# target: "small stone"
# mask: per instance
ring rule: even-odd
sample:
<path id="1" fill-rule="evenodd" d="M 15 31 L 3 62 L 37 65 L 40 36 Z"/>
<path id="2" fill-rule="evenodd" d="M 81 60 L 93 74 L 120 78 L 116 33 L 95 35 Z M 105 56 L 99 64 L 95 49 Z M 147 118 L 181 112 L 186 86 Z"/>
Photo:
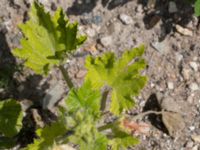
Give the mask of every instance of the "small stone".
<path id="1" fill-rule="evenodd" d="M 176 101 L 171 97 L 167 97 L 163 99 L 161 103 L 161 107 L 164 111 L 165 110 L 172 112 L 181 113 L 181 111 L 180 107 Z"/>
<path id="2" fill-rule="evenodd" d="M 168 46 L 168 42 L 167 41 L 163 41 L 161 42 L 152 42 L 151 45 L 154 49 L 162 54 L 165 54 L 169 52 L 170 48 Z"/>
<path id="3" fill-rule="evenodd" d="M 189 29 L 181 27 L 183 26 L 177 25 L 175 27 L 177 31 L 178 32 L 183 35 L 189 36 L 193 36 L 193 32 Z"/>
<path id="4" fill-rule="evenodd" d="M 86 75 L 87 71 L 88 70 L 79 70 L 77 74 L 76 73 L 76 78 L 80 78 L 79 79 L 84 77 Z"/>
<path id="5" fill-rule="evenodd" d="M 168 9 L 169 13 L 176 13 L 178 10 L 175 2 L 174 1 L 170 1 L 169 4 L 169 5 Z"/>
<path id="6" fill-rule="evenodd" d="M 90 37 L 94 37 L 96 34 L 95 30 L 91 28 L 89 28 L 84 32 Z"/>
<path id="7" fill-rule="evenodd" d="M 190 126 L 189 129 L 190 131 L 194 131 L 195 130 L 195 126 Z"/>
<path id="8" fill-rule="evenodd" d="M 133 20 L 132 17 L 129 16 L 125 14 L 121 14 L 120 13 L 119 18 L 122 22 L 122 23 L 126 25 L 133 24 Z"/>
<path id="9" fill-rule="evenodd" d="M 197 83 L 191 83 L 189 86 L 189 87 L 191 91 L 195 91 L 199 90 L 199 87 Z"/>
<path id="10" fill-rule="evenodd" d="M 178 53 L 175 54 L 175 55 L 177 63 L 178 63 L 183 59 L 183 55 Z"/>
<path id="11" fill-rule="evenodd" d="M 189 141 L 188 143 L 187 141 L 186 147 L 188 148 L 192 148 L 194 144 L 194 142 L 193 141 Z"/>
<path id="12" fill-rule="evenodd" d="M 173 90 L 174 89 L 174 85 L 173 82 L 169 82 L 167 83 L 168 89 Z"/>
<path id="13" fill-rule="evenodd" d="M 182 73 L 182 75 L 185 80 L 189 80 L 190 79 L 190 75 L 191 73 L 190 69 L 186 68 L 183 68 Z"/>
<path id="14" fill-rule="evenodd" d="M 197 72 L 198 70 L 198 64 L 195 62 L 193 61 L 189 63 L 192 69 Z"/>
<path id="15" fill-rule="evenodd" d="M 194 100 L 194 93 L 192 93 L 192 94 L 188 96 L 187 101 L 191 104 L 193 104 Z"/>
<path id="16" fill-rule="evenodd" d="M 191 136 L 194 141 L 200 143 L 200 135 L 193 135 Z"/>
<path id="17" fill-rule="evenodd" d="M 105 47 L 110 46 L 111 45 L 113 41 L 112 42 L 112 37 L 110 36 L 106 36 L 100 39 L 100 43 Z"/>
<path id="18" fill-rule="evenodd" d="M 170 112 L 166 112 L 166 111 L 162 113 L 162 120 L 169 133 L 169 135 L 173 137 L 180 136 L 181 132 L 185 127 L 185 123 L 183 117 L 178 113 Z"/>
<path id="19" fill-rule="evenodd" d="M 136 11 L 138 14 L 142 14 L 143 12 L 143 6 L 140 4 L 138 4 L 136 10 Z"/>
<path id="20" fill-rule="evenodd" d="M 199 146 L 197 145 L 196 145 L 191 149 L 194 150 L 198 150 Z"/>
<path id="21" fill-rule="evenodd" d="M 33 102 L 29 100 L 23 100 L 21 101 L 20 102 L 20 103 L 22 107 L 22 109 L 24 112 L 33 105 Z"/>
<path id="22" fill-rule="evenodd" d="M 25 88 L 24 85 L 19 85 L 19 87 L 17 87 L 18 92 L 20 92 L 24 91 Z"/>
<path id="23" fill-rule="evenodd" d="M 91 22 L 97 25 L 100 25 L 101 24 L 103 20 L 101 16 L 97 15 L 95 16 L 93 16 L 91 20 Z"/>
<path id="24" fill-rule="evenodd" d="M 64 85 L 62 82 L 63 81 L 54 81 L 55 83 L 50 88 L 43 99 L 43 109 L 47 109 L 51 111 L 55 111 L 53 109 L 56 103 L 61 99 L 63 94 L 64 94 L 65 90 Z"/>

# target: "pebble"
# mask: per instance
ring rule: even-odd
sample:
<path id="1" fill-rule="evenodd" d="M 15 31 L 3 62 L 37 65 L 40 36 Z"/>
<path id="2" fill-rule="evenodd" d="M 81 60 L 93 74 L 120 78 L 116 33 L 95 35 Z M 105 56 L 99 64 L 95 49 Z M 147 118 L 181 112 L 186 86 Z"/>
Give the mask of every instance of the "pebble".
<path id="1" fill-rule="evenodd" d="M 191 91 L 195 91 L 199 90 L 199 87 L 197 83 L 191 83 L 189 86 L 189 87 Z"/>
<path id="2" fill-rule="evenodd" d="M 182 59 L 183 61 L 183 55 L 178 53 L 175 54 L 175 55 L 177 63 L 179 63 Z"/>
<path id="3" fill-rule="evenodd" d="M 186 68 L 183 68 L 182 73 L 182 75 L 185 80 L 189 80 L 190 78 L 190 73 L 191 73 L 190 69 Z"/>
<path id="4" fill-rule="evenodd" d="M 181 27 L 183 26 L 177 25 L 175 27 L 177 31 L 178 32 L 183 35 L 189 36 L 193 36 L 193 32 L 189 29 Z"/>
<path id="5" fill-rule="evenodd" d="M 195 126 L 190 126 L 189 129 L 190 131 L 194 131 L 195 130 Z"/>
<path id="6" fill-rule="evenodd" d="M 62 96 L 65 91 L 65 88 L 62 82 L 63 81 L 54 81 L 55 83 L 50 88 L 46 94 L 42 101 L 43 103 L 42 105 L 43 109 L 50 109 L 48 110 L 53 111 L 53 109 L 56 103 L 60 100 Z"/>
<path id="7" fill-rule="evenodd" d="M 198 70 L 198 64 L 195 62 L 193 61 L 189 63 L 192 69 L 197 72 Z"/>
<path id="8" fill-rule="evenodd" d="M 167 83 L 168 89 L 173 90 L 174 89 L 174 85 L 173 82 L 169 82 Z"/>
<path id="9" fill-rule="evenodd" d="M 174 1 L 170 1 L 169 4 L 169 5 L 168 9 L 169 13 L 176 13 L 178 10 L 175 2 Z"/>
<path id="10" fill-rule="evenodd" d="M 191 136 L 194 141 L 200 143 L 200 135 L 193 135 Z"/>
<path id="11" fill-rule="evenodd" d="M 194 150 L 198 150 L 199 146 L 197 145 L 196 145 L 191 149 Z"/>
<path id="12" fill-rule="evenodd" d="M 89 29 L 86 29 L 85 33 L 90 37 L 94 37 L 96 34 L 95 30 L 91 28 L 87 28 Z"/>
<path id="13" fill-rule="evenodd" d="M 120 13 L 119 18 L 123 24 L 127 25 L 132 24 L 133 24 L 133 20 L 132 17 L 129 16 L 125 14 L 121 14 Z"/>
<path id="14" fill-rule="evenodd" d="M 160 42 L 152 42 L 151 45 L 153 48 L 162 54 L 165 54 L 169 52 L 168 42 L 164 41 Z"/>
<path id="15" fill-rule="evenodd" d="M 136 12 L 142 14 L 143 12 L 143 6 L 140 4 L 138 4 L 136 10 Z"/>
<path id="16" fill-rule="evenodd" d="M 171 97 L 167 97 L 163 99 L 161 103 L 161 108 L 164 110 L 168 110 L 166 111 L 181 113 L 181 110 L 179 105 L 175 100 L 175 99 Z"/>
<path id="17" fill-rule="evenodd" d="M 113 41 L 111 40 L 113 39 L 112 36 L 104 36 L 106 37 L 102 37 L 100 40 L 100 43 L 105 47 L 110 46 L 111 45 Z"/>

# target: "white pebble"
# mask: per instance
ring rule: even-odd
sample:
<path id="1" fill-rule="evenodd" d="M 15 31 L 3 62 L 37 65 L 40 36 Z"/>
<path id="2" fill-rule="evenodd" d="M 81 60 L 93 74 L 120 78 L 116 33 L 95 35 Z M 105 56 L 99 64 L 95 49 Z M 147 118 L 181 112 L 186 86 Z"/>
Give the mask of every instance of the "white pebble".
<path id="1" fill-rule="evenodd" d="M 133 19 L 129 16 L 125 14 L 120 14 L 119 18 L 122 22 L 123 23 L 127 25 L 132 24 L 133 24 Z"/>
<path id="2" fill-rule="evenodd" d="M 173 90 L 174 89 L 174 85 L 173 82 L 169 82 L 167 83 L 168 89 Z"/>
<path id="3" fill-rule="evenodd" d="M 194 131 L 195 130 L 195 126 L 191 126 L 190 125 L 189 130 Z"/>
<path id="4" fill-rule="evenodd" d="M 94 37 L 96 34 L 95 30 L 91 28 L 89 28 L 84 32 L 90 37 Z"/>
<path id="5" fill-rule="evenodd" d="M 191 67 L 194 71 L 198 71 L 198 64 L 195 62 L 193 61 L 189 63 Z"/>
<path id="6" fill-rule="evenodd" d="M 195 91 L 199 90 L 199 87 L 197 83 L 191 83 L 189 86 L 189 87 L 191 91 Z"/>

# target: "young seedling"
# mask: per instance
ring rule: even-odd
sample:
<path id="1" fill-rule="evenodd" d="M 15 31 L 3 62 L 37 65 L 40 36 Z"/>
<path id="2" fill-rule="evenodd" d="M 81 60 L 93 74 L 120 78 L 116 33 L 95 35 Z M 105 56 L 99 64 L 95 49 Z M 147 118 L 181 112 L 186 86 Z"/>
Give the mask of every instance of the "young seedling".
<path id="1" fill-rule="evenodd" d="M 105 53 L 97 57 L 89 56 L 87 57 L 85 66 L 88 72 L 81 87 L 77 89 L 73 84 L 67 72 L 67 68 L 64 68 L 64 63 L 68 56 L 73 54 L 74 50 L 86 40 L 86 36 L 79 36 L 77 31 L 78 25 L 77 23 L 70 23 L 66 17 L 62 9 L 58 9 L 52 17 L 49 12 L 45 12 L 44 7 L 37 2 L 34 2 L 31 8 L 29 15 L 30 19 L 26 23 L 19 25 L 19 26 L 25 37 L 21 39 L 21 48 L 17 48 L 12 51 L 15 56 L 24 60 L 25 61 L 24 65 L 32 69 L 35 73 L 47 76 L 50 70 L 55 66 L 59 68 L 70 90 L 65 99 L 66 106 L 62 107 L 59 107 L 57 121 L 36 130 L 37 137 L 32 144 L 28 145 L 26 149 L 35 150 L 40 150 L 51 149 L 56 146 L 67 143 L 73 144 L 81 150 L 105 150 L 109 147 L 114 150 L 124 149 L 139 143 L 138 139 L 134 137 L 127 129 L 133 128 L 133 123 L 128 122 L 126 119 L 125 111 L 134 107 L 135 103 L 133 98 L 138 95 L 147 82 L 147 76 L 141 75 L 141 71 L 146 68 L 146 62 L 142 57 L 145 48 L 142 46 L 124 52 L 120 58 L 117 58 L 114 53 L 110 52 Z M 107 123 L 105 122 L 106 112 L 109 112 L 115 119 Z M 144 114 L 139 117 L 146 115 Z"/>

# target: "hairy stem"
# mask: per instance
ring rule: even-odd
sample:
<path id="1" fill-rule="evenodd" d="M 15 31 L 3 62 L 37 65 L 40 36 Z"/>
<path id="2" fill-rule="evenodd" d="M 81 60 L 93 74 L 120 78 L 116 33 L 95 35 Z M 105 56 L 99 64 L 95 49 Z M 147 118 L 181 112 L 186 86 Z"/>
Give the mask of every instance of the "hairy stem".
<path id="1" fill-rule="evenodd" d="M 144 116 L 152 114 L 160 115 L 164 112 L 162 111 L 158 111 L 160 112 L 151 110 L 149 111 L 148 111 L 138 114 L 134 116 L 127 115 L 127 117 L 131 119 L 133 121 L 137 121 L 138 119 L 142 119 Z M 122 118 L 120 116 L 118 119 L 111 123 L 106 124 L 102 126 L 98 127 L 98 131 L 103 131 L 113 127 L 114 123 L 118 121 L 118 120 Z"/>
<path id="2" fill-rule="evenodd" d="M 59 68 L 63 76 L 63 77 L 67 84 L 70 89 L 72 89 L 74 86 L 71 79 L 70 78 L 67 71 L 62 64 L 61 66 L 60 64 Z"/>
<path id="3" fill-rule="evenodd" d="M 144 113 L 139 113 L 139 114 L 132 117 L 133 116 L 128 116 L 132 119 L 131 120 L 135 121 L 142 118 L 147 115 L 152 114 L 160 115 L 164 112 L 162 111 L 158 111 L 160 112 L 151 110 L 150 111 L 142 112 Z"/>

